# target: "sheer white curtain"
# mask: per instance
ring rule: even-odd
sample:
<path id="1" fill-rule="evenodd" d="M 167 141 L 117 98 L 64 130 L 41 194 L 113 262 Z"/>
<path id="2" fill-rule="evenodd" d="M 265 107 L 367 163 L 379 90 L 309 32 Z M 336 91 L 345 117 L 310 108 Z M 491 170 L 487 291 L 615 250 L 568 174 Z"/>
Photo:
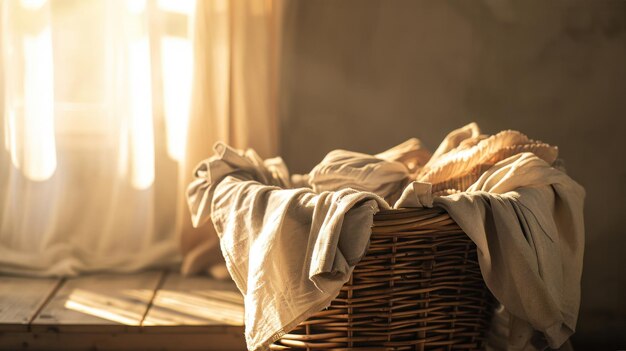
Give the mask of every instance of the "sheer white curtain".
<path id="1" fill-rule="evenodd" d="M 0 272 L 33 275 L 70 275 L 98 270 L 129 271 L 154 266 L 169 265 L 180 261 L 180 244 L 176 234 L 176 215 L 186 215 L 176 209 L 182 194 L 178 185 L 180 160 L 184 157 L 186 131 L 189 112 L 192 70 L 192 46 L 189 35 L 194 2 L 189 0 L 110 0 L 0 0 L 0 129 Z"/>
<path id="2" fill-rule="evenodd" d="M 279 38 L 281 27 L 281 2 L 269 0 L 91 0 L 0 0 L 0 273 L 47 276 L 99 271 L 131 271 L 183 262 L 183 273 L 206 271 L 220 256 L 212 226 L 193 229 L 183 196 L 195 164 L 210 155 L 212 144 L 220 139 L 240 148 L 255 147 L 265 158 L 277 153 L 276 91 Z"/>
<path id="3" fill-rule="evenodd" d="M 194 68 L 191 111 L 185 155 L 180 165 L 181 175 L 179 187 L 183 192 L 191 178 L 191 171 L 197 163 L 211 154 L 212 145 L 220 139 L 238 148 L 252 147 L 263 157 L 275 156 L 278 148 L 277 89 L 283 13 L 285 4 L 279 0 L 199 0 L 195 15 L 194 34 Z M 221 257 L 217 237 L 211 222 L 198 229 L 192 228 L 185 201 L 180 198 L 178 228 L 183 256 L 182 273 L 193 273 L 207 271 L 216 272 L 212 267 L 220 266 Z"/>

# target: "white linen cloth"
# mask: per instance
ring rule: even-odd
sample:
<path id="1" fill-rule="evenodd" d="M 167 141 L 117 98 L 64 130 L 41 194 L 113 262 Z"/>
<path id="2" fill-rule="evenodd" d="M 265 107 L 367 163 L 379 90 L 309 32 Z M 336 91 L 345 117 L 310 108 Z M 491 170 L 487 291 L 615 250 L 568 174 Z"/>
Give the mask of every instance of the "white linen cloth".
<path id="1" fill-rule="evenodd" d="M 211 218 L 220 237 L 220 245 L 230 274 L 244 296 L 246 341 L 249 350 L 267 350 L 270 344 L 314 313 L 328 306 L 351 275 L 353 269 L 367 250 L 374 214 L 381 208 L 389 208 L 386 202 L 375 194 L 346 189 L 335 192 L 316 193 L 309 188 L 285 189 L 274 185 L 286 187 L 288 182 L 286 168 L 280 159 L 262 161 L 253 151 L 239 152 L 223 144 L 216 144 L 216 155 L 197 166 L 196 179 L 188 188 L 188 199 L 195 226 Z"/>
<path id="2" fill-rule="evenodd" d="M 432 157 L 432 153 L 422 145 L 420 140 L 416 138 L 411 138 L 406 141 L 391 148 L 375 155 L 378 158 L 390 161 L 395 161 L 403 163 L 411 173 L 423 167 Z"/>
<path id="3" fill-rule="evenodd" d="M 583 203 L 585 194 L 584 189 L 564 173 L 554 168 L 532 153 L 521 153 L 499 162 L 485 173 L 465 192 L 452 195 L 432 198 L 428 184 L 416 182 L 409 185 L 396 207 L 427 207 L 434 206 L 444 208 L 465 232 L 477 245 L 479 262 L 482 274 L 489 289 L 510 315 L 508 343 L 504 345 L 490 345 L 494 349 L 529 350 L 560 347 L 575 330 L 580 301 L 580 290 L 584 245 Z"/>
<path id="4" fill-rule="evenodd" d="M 308 176 L 308 181 L 315 192 L 332 191 L 349 188 L 361 191 L 372 192 L 384 198 L 391 203 L 396 200 L 409 178 L 409 170 L 405 164 L 397 161 L 391 161 L 366 154 L 343 150 L 334 150 L 329 153 L 319 164 L 312 169 Z"/>
<path id="5" fill-rule="evenodd" d="M 402 143 L 375 155 L 370 155 L 362 153 L 344 150 L 334 150 L 327 154 L 323 160 L 310 171 L 309 175 L 292 175 L 292 180 L 303 186 L 305 181 L 315 192 L 332 191 L 348 188 L 368 192 L 372 192 L 382 197 L 389 203 L 393 203 L 399 198 L 403 189 L 413 177 L 413 173 L 425 165 L 431 157 L 430 151 L 423 147 L 419 139 L 411 138 Z"/>

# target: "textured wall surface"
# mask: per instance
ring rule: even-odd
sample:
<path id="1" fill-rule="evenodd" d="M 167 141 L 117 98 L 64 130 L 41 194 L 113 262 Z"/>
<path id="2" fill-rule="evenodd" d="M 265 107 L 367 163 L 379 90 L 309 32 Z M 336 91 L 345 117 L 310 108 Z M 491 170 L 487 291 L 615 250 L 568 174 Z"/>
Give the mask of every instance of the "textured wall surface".
<path id="1" fill-rule="evenodd" d="M 415 136 L 434 149 L 448 131 L 471 121 L 477 121 L 485 133 L 494 133 L 503 129 L 518 129 L 532 137 L 558 146 L 570 174 L 587 189 L 585 221 L 587 233 L 583 283 L 583 299 L 575 345 L 580 349 L 602 346 L 626 349 L 626 199 L 626 1 L 563 2 L 453 1 L 372 1 L 318 1 L 291 2 L 287 8 L 282 69 L 281 108 L 281 152 L 293 171 L 306 172 L 330 150 L 338 148 L 374 153 Z"/>

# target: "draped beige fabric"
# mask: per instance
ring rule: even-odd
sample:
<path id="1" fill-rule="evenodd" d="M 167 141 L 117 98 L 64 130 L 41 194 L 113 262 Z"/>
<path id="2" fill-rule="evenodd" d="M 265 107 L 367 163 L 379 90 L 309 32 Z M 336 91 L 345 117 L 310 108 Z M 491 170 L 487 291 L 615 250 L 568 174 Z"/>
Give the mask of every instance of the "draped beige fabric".
<path id="1" fill-rule="evenodd" d="M 249 1 L 243 0 L 208 0 L 197 2 L 194 30 L 194 69 L 190 116 L 185 156 L 180 165 L 179 189 L 182 194 L 192 179 L 192 171 L 197 164 L 211 154 L 212 146 L 216 141 L 223 141 L 237 148 L 253 147 L 263 157 L 275 156 L 277 152 L 277 132 L 278 124 L 276 113 L 277 72 L 279 55 L 281 22 L 283 9 L 281 1 L 262 0 Z M 184 197 L 179 197 L 177 224 L 183 256 L 182 273 L 189 274 L 206 271 L 222 260 L 217 237 L 211 222 L 199 228 L 193 228 Z"/>

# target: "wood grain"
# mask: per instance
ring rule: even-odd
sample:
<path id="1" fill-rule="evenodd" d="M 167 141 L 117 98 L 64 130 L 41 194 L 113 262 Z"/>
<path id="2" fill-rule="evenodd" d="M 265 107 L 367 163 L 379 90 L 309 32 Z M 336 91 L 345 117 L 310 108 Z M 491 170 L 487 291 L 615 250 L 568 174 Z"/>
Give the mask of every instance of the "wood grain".
<path id="1" fill-rule="evenodd" d="M 60 282 L 60 279 L 50 279 L 4 276 L 0 276 L 0 325 L 3 330 L 26 330 L 29 323 L 34 319 L 35 315 L 55 289 Z"/>
<path id="2" fill-rule="evenodd" d="M 232 281 L 221 281 L 203 277 L 184 277 L 173 273 L 168 275 L 162 287 L 156 292 L 155 297 L 142 325 L 147 326 L 187 326 L 220 325 L 243 326 L 243 316 L 244 312 L 243 297 Z"/>
<path id="3" fill-rule="evenodd" d="M 105 326 L 140 326 L 163 272 L 150 271 L 130 275 L 116 274 L 97 274 L 68 279 L 36 317 L 32 324 L 33 330 L 42 330 L 37 326 L 42 326 L 48 328 L 81 331 L 88 331 Z"/>
<path id="4" fill-rule="evenodd" d="M 96 333 L 60 333 L 48 331 L 41 333 L 0 333 L 0 350 L 102 350 L 130 350 L 189 351 L 202 350 L 239 351 L 246 350 L 245 341 L 242 334 L 217 332 L 164 334 L 146 334 L 139 332 L 121 333 L 110 333 L 106 332 Z"/>
<path id="5" fill-rule="evenodd" d="M 38 349 L 43 350 L 209 350 L 245 350 L 243 319 L 243 300 L 234 283 L 214 280 L 204 277 L 183 277 L 176 273 L 156 272 L 145 272 L 130 275 L 110 274 L 90 275 L 63 281 L 54 280 L 0 277 L 0 305 L 13 312 L 0 314 L 3 319 L 15 324 L 0 323 L 0 350 Z"/>

